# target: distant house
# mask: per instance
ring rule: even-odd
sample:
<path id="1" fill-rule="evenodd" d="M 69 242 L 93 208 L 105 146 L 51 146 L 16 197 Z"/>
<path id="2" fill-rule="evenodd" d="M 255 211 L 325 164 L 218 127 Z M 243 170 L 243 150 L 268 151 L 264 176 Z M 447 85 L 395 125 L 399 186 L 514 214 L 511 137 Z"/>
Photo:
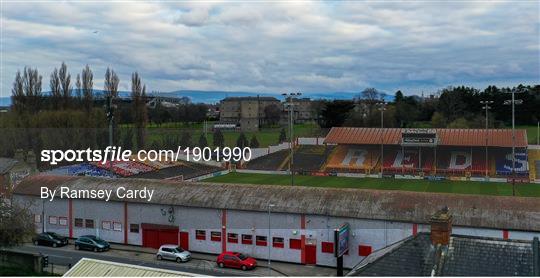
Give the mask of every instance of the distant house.
<path id="1" fill-rule="evenodd" d="M 265 108 L 271 105 L 277 105 L 281 110 L 281 104 L 279 100 L 273 97 L 229 97 L 220 101 L 220 105 L 219 109 L 220 113 L 220 124 L 239 124 L 242 131 L 257 131 L 261 125 L 265 123 L 266 119 L 265 114 Z"/>

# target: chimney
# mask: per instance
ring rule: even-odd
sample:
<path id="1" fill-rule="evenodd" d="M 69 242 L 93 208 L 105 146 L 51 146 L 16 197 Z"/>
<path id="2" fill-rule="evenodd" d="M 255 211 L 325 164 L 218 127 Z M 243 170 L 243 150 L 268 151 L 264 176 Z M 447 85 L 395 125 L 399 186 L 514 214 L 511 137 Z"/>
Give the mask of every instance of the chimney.
<path id="1" fill-rule="evenodd" d="M 449 211 L 448 207 L 444 207 L 433 215 L 430 220 L 431 232 L 431 236 L 430 234 L 431 241 L 434 246 L 441 245 L 449 245 L 450 238 L 452 231 L 452 224 L 453 218 Z"/>

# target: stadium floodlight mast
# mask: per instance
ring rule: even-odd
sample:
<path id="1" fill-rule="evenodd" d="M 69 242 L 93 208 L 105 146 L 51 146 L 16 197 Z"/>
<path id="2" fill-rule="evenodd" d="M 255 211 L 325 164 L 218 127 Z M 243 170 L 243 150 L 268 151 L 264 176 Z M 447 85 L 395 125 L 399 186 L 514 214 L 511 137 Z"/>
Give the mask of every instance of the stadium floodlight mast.
<path id="1" fill-rule="evenodd" d="M 386 104 L 382 98 L 381 101 L 382 102 L 377 102 L 376 104 L 378 107 L 379 105 L 378 110 L 381 111 L 381 162 L 380 175 L 382 179 L 384 168 L 384 151 L 383 147 L 384 143 L 384 112 L 386 109 Z"/>
<path id="2" fill-rule="evenodd" d="M 293 145 L 293 141 L 294 135 L 293 137 L 294 117 L 294 106 L 293 99 L 295 96 L 299 96 L 302 94 L 299 92 L 295 93 L 284 93 L 281 95 L 285 97 L 285 101 L 289 101 L 285 105 L 288 106 L 289 118 L 289 128 L 290 150 L 289 169 L 291 177 L 291 186 L 294 186 L 294 158 Z"/>
<path id="3" fill-rule="evenodd" d="M 520 105 L 524 102 L 520 99 L 516 100 L 515 97 L 515 93 L 519 93 L 523 92 L 518 88 L 518 89 L 513 88 L 510 92 L 512 96 L 511 100 L 506 100 L 504 101 L 504 105 L 511 105 L 512 107 L 512 193 L 514 197 L 515 195 L 515 105 Z"/>
<path id="4" fill-rule="evenodd" d="M 489 177 L 488 172 L 489 167 L 488 158 L 488 112 L 491 108 L 489 105 L 494 103 L 494 101 L 480 101 L 480 104 L 482 104 L 485 111 L 485 159 L 485 177 L 487 181 Z"/>

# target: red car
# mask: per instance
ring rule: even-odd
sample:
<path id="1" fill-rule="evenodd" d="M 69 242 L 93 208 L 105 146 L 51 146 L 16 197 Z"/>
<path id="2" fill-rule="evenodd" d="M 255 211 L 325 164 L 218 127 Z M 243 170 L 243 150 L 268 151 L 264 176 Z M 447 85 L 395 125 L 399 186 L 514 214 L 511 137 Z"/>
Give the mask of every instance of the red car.
<path id="1" fill-rule="evenodd" d="M 238 268 L 244 270 L 252 269 L 256 267 L 257 262 L 254 258 L 248 257 L 238 252 L 222 252 L 217 258 L 217 263 L 219 267 L 224 268 L 222 267 Z"/>

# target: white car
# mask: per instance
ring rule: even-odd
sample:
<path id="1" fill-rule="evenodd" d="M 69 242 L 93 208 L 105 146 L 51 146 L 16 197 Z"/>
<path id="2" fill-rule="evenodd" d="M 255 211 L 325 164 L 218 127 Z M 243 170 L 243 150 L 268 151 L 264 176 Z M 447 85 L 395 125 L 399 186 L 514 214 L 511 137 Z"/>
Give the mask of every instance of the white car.
<path id="1" fill-rule="evenodd" d="M 175 261 L 179 263 L 182 262 L 186 262 L 190 260 L 191 258 L 191 254 L 189 251 L 185 250 L 180 247 L 176 245 L 162 245 L 159 249 L 156 255 L 158 260 L 171 260 Z"/>

